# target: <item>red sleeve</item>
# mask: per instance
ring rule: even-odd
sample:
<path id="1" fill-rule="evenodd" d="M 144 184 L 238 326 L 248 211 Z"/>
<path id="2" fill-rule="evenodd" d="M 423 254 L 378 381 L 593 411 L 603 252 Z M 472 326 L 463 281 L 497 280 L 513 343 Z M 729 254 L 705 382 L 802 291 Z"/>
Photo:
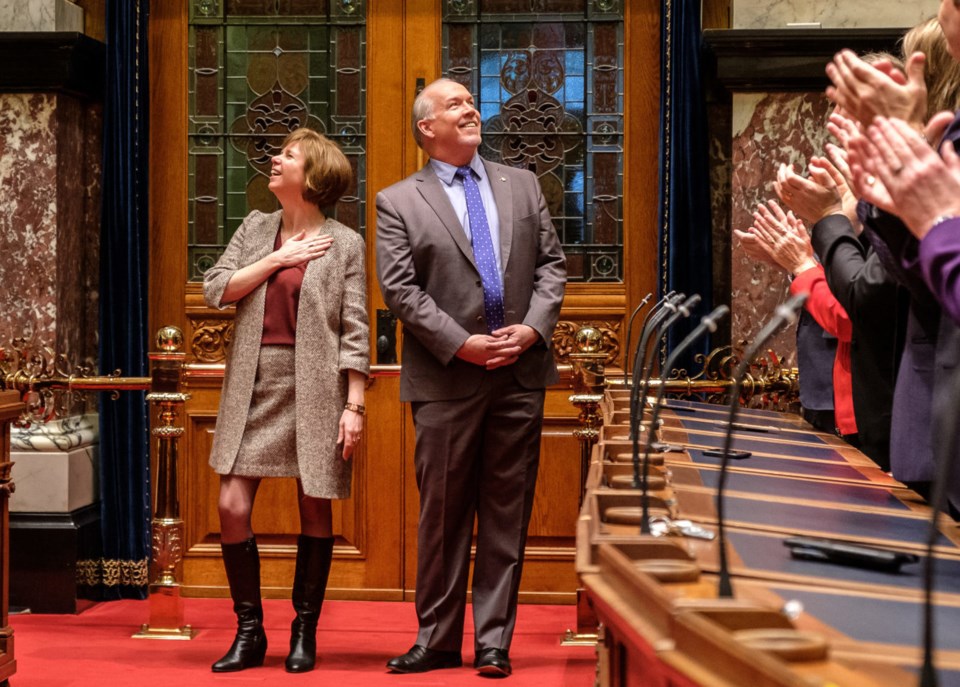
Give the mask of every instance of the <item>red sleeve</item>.
<path id="1" fill-rule="evenodd" d="M 796 275 L 790 287 L 791 295 L 807 292 L 809 296 L 805 304 L 807 310 L 822 328 L 842 342 L 850 342 L 852 337 L 852 328 L 849 316 L 830 290 L 827 284 L 823 267 L 818 265 Z"/>

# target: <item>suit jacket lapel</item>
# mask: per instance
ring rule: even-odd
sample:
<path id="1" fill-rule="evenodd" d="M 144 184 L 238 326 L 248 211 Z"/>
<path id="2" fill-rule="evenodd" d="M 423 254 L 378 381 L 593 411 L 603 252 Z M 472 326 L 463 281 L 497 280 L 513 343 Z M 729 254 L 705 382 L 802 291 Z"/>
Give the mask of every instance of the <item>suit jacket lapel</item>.
<path id="1" fill-rule="evenodd" d="M 428 163 L 417 174 L 417 189 L 437 215 L 441 222 L 450 234 L 466 258 L 475 266 L 472 248 L 447 196 L 441 185 L 440 181 Z"/>
<path id="2" fill-rule="evenodd" d="M 484 165 L 497 207 L 499 222 L 501 265 L 502 271 L 505 277 L 512 244 L 513 234 L 513 211 L 512 188 L 505 175 L 501 173 L 500 166 L 487 160 L 483 160 Z"/>

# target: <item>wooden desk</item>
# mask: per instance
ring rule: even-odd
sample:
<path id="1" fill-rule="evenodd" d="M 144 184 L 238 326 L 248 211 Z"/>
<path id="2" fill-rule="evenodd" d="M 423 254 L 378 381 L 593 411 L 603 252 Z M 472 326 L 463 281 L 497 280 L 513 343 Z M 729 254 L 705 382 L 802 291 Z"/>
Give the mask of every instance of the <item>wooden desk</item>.
<path id="1" fill-rule="evenodd" d="M 578 530 L 578 572 L 604 630 L 598 674 L 602 685 L 737 687 L 768 685 L 904 686 L 916 684 L 921 658 L 922 564 L 904 566 L 900 575 L 794 559 L 782 542 L 786 536 L 807 535 L 849 540 L 915 553 L 923 552 L 929 510 L 920 497 L 878 469 L 867 457 L 831 436 L 819 433 L 799 418 L 746 410 L 737 423 L 776 427 L 777 431 L 737 430 L 734 443 L 754 452 L 748 460 L 731 462 L 726 499 L 728 552 L 735 599 L 717 599 L 718 542 L 689 538 L 640 536 L 638 526 L 624 521 L 631 508 L 639 511 L 640 493 L 628 484 L 633 471 L 627 425 L 622 423 L 623 392 L 611 392 L 604 401 L 605 426 L 590 469 Z M 723 435 L 717 423 L 727 409 L 688 404 L 684 411 L 665 411 L 659 439 L 681 449 L 657 455 L 651 474 L 667 480 L 665 488 L 652 493 L 653 513 L 693 520 L 709 530 L 716 530 L 715 494 L 719 460 L 703 454 L 705 449 L 721 446 Z M 943 517 L 937 547 L 937 666 L 944 685 L 960 675 L 960 534 L 954 521 Z M 662 575 L 664 561 L 678 568 L 693 564 L 694 578 L 674 582 Z M 799 652 L 796 656 L 758 648 L 758 635 Z M 784 607 L 803 608 L 794 619 L 782 613 Z M 641 452 L 647 440 L 642 431 Z"/>

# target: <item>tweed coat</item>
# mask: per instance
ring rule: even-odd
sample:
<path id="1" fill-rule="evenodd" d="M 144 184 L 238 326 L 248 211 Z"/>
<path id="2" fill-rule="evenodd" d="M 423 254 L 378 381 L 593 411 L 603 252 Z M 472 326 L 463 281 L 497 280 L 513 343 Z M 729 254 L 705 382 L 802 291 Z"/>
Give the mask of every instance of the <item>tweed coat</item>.
<path id="1" fill-rule="evenodd" d="M 347 498 L 350 494 L 352 462 L 343 460 L 336 440 L 347 391 L 346 371 L 352 369 L 369 374 L 369 351 L 364 246 L 362 237 L 351 229 L 329 218 L 320 232 L 330 234 L 335 241 L 325 255 L 308 263 L 303 279 L 297 319 L 295 354 L 295 400 L 297 455 L 303 489 L 308 496 L 324 498 Z M 236 459 L 252 397 L 262 336 L 266 287 L 266 280 L 236 304 L 235 331 L 227 362 L 210 463 L 218 474 L 229 474 Z M 223 309 L 222 295 L 231 276 L 239 269 L 271 254 L 281 220 L 281 210 L 267 215 L 256 210 L 246 217 L 215 266 L 205 272 L 204 298 L 208 306 Z"/>

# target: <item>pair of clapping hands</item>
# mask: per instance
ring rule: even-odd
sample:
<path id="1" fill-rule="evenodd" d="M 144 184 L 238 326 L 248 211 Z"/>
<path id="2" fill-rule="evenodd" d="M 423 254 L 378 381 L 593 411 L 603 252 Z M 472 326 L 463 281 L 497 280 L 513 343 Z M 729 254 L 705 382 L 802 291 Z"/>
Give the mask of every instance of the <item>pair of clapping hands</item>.
<path id="1" fill-rule="evenodd" d="M 779 267 L 791 274 L 796 275 L 815 266 L 810 239 L 802 221 L 796 217 L 792 211 L 785 212 L 775 201 L 771 200 L 764 204 L 759 204 L 753 216 L 754 223 L 747 231 L 733 230 L 745 253 L 752 259 Z"/>
<path id="2" fill-rule="evenodd" d="M 887 212 L 899 216 L 913 235 L 920 239 L 943 217 L 960 215 L 960 158 L 952 145 L 942 146 L 939 155 L 929 142 L 938 142 L 954 117 L 949 111 L 936 113 L 926 121 L 926 88 L 923 77 L 924 55 L 916 52 L 908 58 L 904 73 L 885 61 L 868 64 L 849 50 L 837 54 L 826 70 L 832 84 L 827 90 L 828 97 L 839 106 L 831 116 L 828 129 L 843 147 L 827 144 L 827 154 L 853 196 L 860 197 Z M 775 187 L 784 204 L 808 222 L 815 222 L 837 209 L 814 201 L 827 195 L 823 189 L 826 176 L 820 173 L 822 157 L 811 160 L 810 178 L 799 177 L 790 167 L 782 166 Z"/>
<path id="3" fill-rule="evenodd" d="M 773 200 L 759 204 L 753 215 L 753 225 L 746 231 L 733 230 L 746 254 L 752 258 L 778 266 L 791 274 L 796 275 L 816 265 L 809 236 L 803 222 L 814 224 L 830 214 L 844 214 L 858 234 L 859 228 L 856 212 L 857 198 L 851 189 L 850 172 L 845 151 L 832 144 L 827 144 L 828 157 L 812 157 L 809 166 L 810 176 L 806 178 L 796 174 L 790 165 L 781 164 L 773 187 L 781 201 L 788 209 L 787 213 Z"/>

